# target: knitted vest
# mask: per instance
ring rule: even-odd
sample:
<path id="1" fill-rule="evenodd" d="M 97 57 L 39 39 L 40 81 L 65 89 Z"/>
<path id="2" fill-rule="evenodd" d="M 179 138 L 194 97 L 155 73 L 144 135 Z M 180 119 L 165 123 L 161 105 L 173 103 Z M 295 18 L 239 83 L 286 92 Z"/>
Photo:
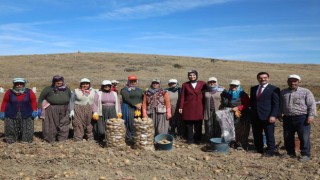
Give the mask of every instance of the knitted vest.
<path id="1" fill-rule="evenodd" d="M 95 91 L 96 90 L 92 89 L 91 88 L 89 96 L 87 96 L 83 95 L 82 91 L 79 89 L 75 89 L 74 94 L 75 92 L 75 104 L 80 105 L 85 105 L 89 103 L 91 105 L 92 105 L 94 101 Z"/>
<path id="2" fill-rule="evenodd" d="M 150 94 L 147 92 L 144 93 L 148 96 L 146 96 L 147 106 L 147 114 L 151 114 L 153 110 L 154 109 L 155 109 L 157 113 L 165 113 L 166 111 L 165 100 L 164 96 L 166 92 L 167 91 L 161 90 L 159 92 L 152 94 Z"/>
<path id="3" fill-rule="evenodd" d="M 101 100 L 103 91 L 102 93 L 102 91 L 98 91 L 97 93 L 99 97 L 98 102 L 98 112 L 97 112 L 99 116 L 102 116 L 103 112 L 102 114 L 102 105 Z M 115 101 L 115 105 L 116 113 L 119 113 L 119 107 L 118 109 L 119 105 L 119 102 L 118 97 L 116 92 L 112 91 L 110 93 L 114 95 L 116 103 Z"/>
<path id="4" fill-rule="evenodd" d="M 9 101 L 6 107 L 5 113 L 6 117 L 8 117 L 12 119 L 15 119 L 19 110 L 19 107 L 22 117 L 22 118 L 26 119 L 31 117 L 32 115 L 32 107 L 30 101 L 30 89 L 26 88 L 25 91 L 25 96 L 23 100 L 19 102 L 14 92 L 10 91 L 9 100 Z"/>

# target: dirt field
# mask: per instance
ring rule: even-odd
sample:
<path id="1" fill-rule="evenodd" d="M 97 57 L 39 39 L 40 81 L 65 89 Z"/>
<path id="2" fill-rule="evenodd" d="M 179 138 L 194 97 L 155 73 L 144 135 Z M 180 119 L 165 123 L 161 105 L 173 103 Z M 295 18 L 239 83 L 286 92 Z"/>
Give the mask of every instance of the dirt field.
<path id="1" fill-rule="evenodd" d="M 306 163 L 301 163 L 296 159 L 284 159 L 279 156 L 271 157 L 264 157 L 251 150 L 247 152 L 230 149 L 227 154 L 208 151 L 208 147 L 206 144 L 194 145 L 188 145 L 180 140 L 175 140 L 174 148 L 169 151 L 148 151 L 131 149 L 130 147 L 119 149 L 103 148 L 98 143 L 92 142 L 75 142 L 71 140 L 64 142 L 49 144 L 40 140 L 41 132 L 41 120 L 35 120 L 35 135 L 33 144 L 16 143 L 9 145 L 3 142 L 3 130 L 0 131 L 1 135 L 0 147 L 1 151 L 0 172 L 0 179 L 100 179 L 138 179 L 162 180 L 173 179 L 284 179 L 320 179 L 320 159 L 319 155 L 320 149 L 320 139 L 319 134 L 320 126 L 319 119 L 312 126 L 312 133 L 311 137 L 312 147 L 312 160 Z M 276 142 L 280 144 L 279 153 L 284 154 L 281 123 L 277 121 L 276 134 Z M 0 126 L 3 127 L 3 122 L 1 121 Z"/>
<path id="2" fill-rule="evenodd" d="M 63 142 L 51 144 L 41 141 L 41 120 L 35 120 L 35 133 L 34 142 L 30 144 L 17 143 L 9 145 L 3 142 L 3 121 L 0 121 L 0 179 L 115 179 L 122 180 L 137 179 L 162 180 L 177 179 L 220 179 L 320 179 L 320 118 L 312 125 L 311 139 L 312 151 L 312 159 L 306 163 L 301 163 L 296 159 L 284 159 L 279 156 L 269 157 L 263 157 L 251 150 L 247 152 L 230 149 L 228 153 L 224 154 L 208 151 L 208 144 L 192 145 L 188 146 L 185 142 L 176 138 L 174 148 L 169 151 L 145 151 L 132 149 L 128 147 L 121 149 L 104 148 L 94 142 L 74 142 L 70 140 Z M 282 87 L 286 87 L 286 78 L 288 74 L 300 74 L 303 78 L 303 84 L 311 88 L 318 98 L 319 96 L 320 65 L 298 65 L 253 63 L 232 61 L 214 60 L 199 58 L 178 57 L 147 55 L 138 55 L 103 53 L 76 53 L 71 54 L 19 56 L 0 57 L 1 66 L 0 71 L 1 86 L 6 89 L 11 87 L 11 80 L 15 77 L 25 77 L 29 82 L 28 87 L 37 87 L 39 91 L 50 83 L 52 76 L 56 74 L 63 75 L 69 85 L 73 88 L 78 86 L 78 81 L 83 77 L 87 77 L 93 80 L 95 88 L 104 79 L 117 79 L 124 85 L 127 75 L 134 74 L 138 75 L 142 86 L 147 87 L 151 78 L 158 77 L 165 81 L 171 78 L 176 78 L 181 82 L 186 81 L 186 72 L 190 69 L 198 69 L 201 79 L 206 79 L 211 76 L 216 76 L 222 85 L 226 85 L 232 79 L 240 79 L 247 88 L 257 83 L 255 77 L 258 71 L 270 71 L 272 83 Z M 279 153 L 284 154 L 281 122 L 276 122 L 276 142 L 279 146 Z"/>

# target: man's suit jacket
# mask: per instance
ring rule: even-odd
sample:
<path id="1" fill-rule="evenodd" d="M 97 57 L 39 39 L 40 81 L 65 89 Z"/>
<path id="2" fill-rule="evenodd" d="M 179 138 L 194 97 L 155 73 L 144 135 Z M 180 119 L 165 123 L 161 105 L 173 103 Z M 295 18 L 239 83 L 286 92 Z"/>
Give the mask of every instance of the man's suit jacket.
<path id="1" fill-rule="evenodd" d="M 277 117 L 278 117 L 279 113 L 280 102 L 279 99 L 280 90 L 278 87 L 268 84 L 265 88 L 260 97 L 256 97 L 258 96 L 256 95 L 259 85 L 250 88 L 250 103 L 252 112 L 257 115 L 260 120 L 268 120 L 270 116 Z"/>

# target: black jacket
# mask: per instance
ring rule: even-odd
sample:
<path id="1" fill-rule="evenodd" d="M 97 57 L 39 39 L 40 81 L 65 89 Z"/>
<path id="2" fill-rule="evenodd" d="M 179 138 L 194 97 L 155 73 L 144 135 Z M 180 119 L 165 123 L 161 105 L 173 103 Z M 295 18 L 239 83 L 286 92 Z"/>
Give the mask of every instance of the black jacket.
<path id="1" fill-rule="evenodd" d="M 280 90 L 278 87 L 268 84 L 258 99 L 256 95 L 259 86 L 258 85 L 250 88 L 250 104 L 252 112 L 256 114 L 260 120 L 268 120 L 270 116 L 277 117 L 278 117 L 279 113 L 280 104 L 279 93 L 280 95 Z"/>

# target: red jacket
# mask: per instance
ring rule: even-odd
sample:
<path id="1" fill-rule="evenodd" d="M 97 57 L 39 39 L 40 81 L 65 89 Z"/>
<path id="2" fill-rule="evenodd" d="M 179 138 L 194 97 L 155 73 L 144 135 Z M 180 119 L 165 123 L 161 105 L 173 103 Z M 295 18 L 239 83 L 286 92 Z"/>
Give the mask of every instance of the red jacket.
<path id="1" fill-rule="evenodd" d="M 179 109 L 182 109 L 182 114 L 181 118 L 184 120 L 203 120 L 204 114 L 204 100 L 203 91 L 204 91 L 206 87 L 206 83 L 203 81 L 197 81 L 197 85 L 194 89 L 190 82 L 183 83 L 182 88 L 180 103 L 180 105 Z"/>

